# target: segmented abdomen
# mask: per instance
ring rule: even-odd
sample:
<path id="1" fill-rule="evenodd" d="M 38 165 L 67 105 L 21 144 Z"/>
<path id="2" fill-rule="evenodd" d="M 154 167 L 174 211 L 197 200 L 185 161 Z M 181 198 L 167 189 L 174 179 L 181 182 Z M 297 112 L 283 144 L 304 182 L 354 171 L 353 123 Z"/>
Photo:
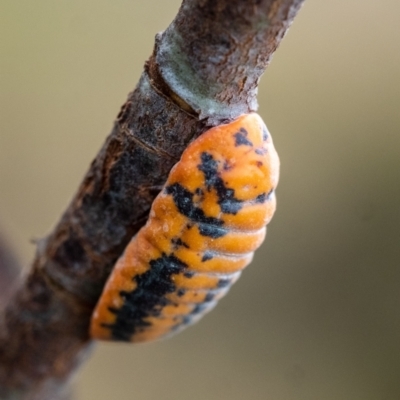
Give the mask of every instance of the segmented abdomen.
<path id="1" fill-rule="evenodd" d="M 153 203 L 147 223 L 130 242 L 114 269 L 93 314 L 91 324 L 91 334 L 93 338 L 139 342 L 157 339 L 174 333 L 193 323 L 215 306 L 217 300 L 224 296 L 230 287 L 239 277 L 242 269 L 250 263 L 254 252 L 264 240 L 267 225 L 275 210 L 275 199 L 274 190 L 278 182 L 279 161 L 270 136 L 261 118 L 256 114 L 247 114 L 230 123 L 213 128 L 203 134 L 186 149 L 181 159 L 173 168 L 163 189 Z"/>

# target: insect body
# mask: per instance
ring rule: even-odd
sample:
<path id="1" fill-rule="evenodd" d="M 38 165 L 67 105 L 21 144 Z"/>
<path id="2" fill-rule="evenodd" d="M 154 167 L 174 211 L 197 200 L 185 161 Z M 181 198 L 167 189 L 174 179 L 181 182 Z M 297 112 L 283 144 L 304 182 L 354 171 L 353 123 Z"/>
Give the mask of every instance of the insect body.
<path id="1" fill-rule="evenodd" d="M 275 211 L 275 197 L 274 190 L 278 182 L 279 160 L 270 136 L 261 118 L 256 114 L 247 114 L 230 123 L 213 128 L 203 134 L 186 149 L 181 159 L 173 168 L 164 187 L 153 203 L 147 223 L 130 242 L 114 269 L 93 314 L 91 324 L 91 334 L 93 338 L 139 342 L 154 340 L 177 332 L 196 321 L 215 306 L 218 299 L 225 295 L 229 288 L 239 277 L 242 269 L 251 262 L 254 250 L 260 246 L 266 234 L 266 226 Z"/>

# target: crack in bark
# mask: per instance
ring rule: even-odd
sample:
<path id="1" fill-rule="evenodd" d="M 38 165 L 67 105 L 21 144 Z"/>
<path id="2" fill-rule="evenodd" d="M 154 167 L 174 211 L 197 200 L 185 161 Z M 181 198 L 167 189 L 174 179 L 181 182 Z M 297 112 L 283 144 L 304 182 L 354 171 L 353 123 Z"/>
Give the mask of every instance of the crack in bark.
<path id="1" fill-rule="evenodd" d="M 132 131 L 126 128 L 121 131 L 125 133 L 129 135 L 130 135 L 132 140 L 147 151 L 153 153 L 158 156 L 161 157 L 171 159 L 177 162 L 179 159 L 168 153 L 164 151 L 160 148 L 155 148 L 151 146 L 148 145 L 137 137 L 136 137 Z"/>

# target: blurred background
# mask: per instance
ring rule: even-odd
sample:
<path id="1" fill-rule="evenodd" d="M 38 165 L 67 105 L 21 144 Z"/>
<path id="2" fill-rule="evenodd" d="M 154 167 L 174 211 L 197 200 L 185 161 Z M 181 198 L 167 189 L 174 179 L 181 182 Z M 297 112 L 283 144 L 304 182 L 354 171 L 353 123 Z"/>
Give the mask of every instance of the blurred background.
<path id="1" fill-rule="evenodd" d="M 78 400 L 222 399 L 325 400 L 394 400 L 400 398 L 400 78 L 400 1 L 327 1 L 307 0 L 274 58 L 259 87 L 259 111 L 273 135 L 282 162 L 277 211 L 264 246 L 228 296 L 201 323 L 168 341 L 145 345 L 99 344 L 76 378 Z M 48 234 L 68 204 L 89 165 L 111 129 L 112 123 L 129 91 L 134 88 L 146 59 L 151 55 L 155 33 L 165 29 L 178 10 L 180 1 L 85 0 L 55 1 L 2 0 L 0 16 L 1 53 L 0 192 L 0 226 L 26 269 L 34 256 L 33 240 Z"/>

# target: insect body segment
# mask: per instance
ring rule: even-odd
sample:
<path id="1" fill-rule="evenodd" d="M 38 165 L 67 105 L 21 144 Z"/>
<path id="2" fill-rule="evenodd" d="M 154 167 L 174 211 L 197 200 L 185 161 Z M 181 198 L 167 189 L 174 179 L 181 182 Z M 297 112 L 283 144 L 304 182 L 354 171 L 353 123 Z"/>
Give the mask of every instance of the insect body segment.
<path id="1" fill-rule="evenodd" d="M 275 210 L 275 199 L 274 190 L 278 182 L 279 161 L 270 136 L 261 118 L 256 114 L 247 114 L 230 123 L 210 129 L 190 145 L 183 154 L 181 159 L 173 168 L 163 189 L 153 203 L 147 223 L 130 242 L 114 269 L 93 314 L 91 325 L 91 334 L 93 338 L 139 342 L 157 339 L 177 332 L 196 321 L 213 308 L 218 300 L 225 295 L 231 285 L 239 278 L 242 269 L 250 263 L 254 252 L 264 240 L 267 225 Z"/>

